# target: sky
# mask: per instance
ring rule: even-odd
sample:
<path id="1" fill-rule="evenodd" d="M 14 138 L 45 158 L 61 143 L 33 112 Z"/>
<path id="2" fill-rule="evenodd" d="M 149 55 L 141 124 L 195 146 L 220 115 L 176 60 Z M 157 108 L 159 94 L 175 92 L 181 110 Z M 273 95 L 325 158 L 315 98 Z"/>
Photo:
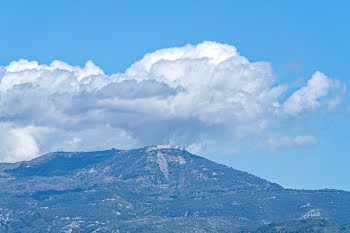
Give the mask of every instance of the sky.
<path id="1" fill-rule="evenodd" d="M 267 179 L 289 188 L 312 189 L 328 188 L 350 190 L 349 148 L 350 122 L 348 94 L 350 50 L 349 12 L 350 5 L 348 1 L 172 1 L 31 1 L 7 0 L 0 4 L 0 162 L 11 162 L 31 159 L 47 152 L 60 150 L 73 151 L 103 150 L 113 147 L 124 149 L 156 144 L 178 144 L 199 155 Z"/>

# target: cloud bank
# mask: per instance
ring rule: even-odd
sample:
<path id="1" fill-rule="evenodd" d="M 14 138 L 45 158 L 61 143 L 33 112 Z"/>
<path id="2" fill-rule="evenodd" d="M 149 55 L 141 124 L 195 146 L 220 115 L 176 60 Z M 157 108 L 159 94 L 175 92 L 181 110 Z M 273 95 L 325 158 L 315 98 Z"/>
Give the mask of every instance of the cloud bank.
<path id="1" fill-rule="evenodd" d="M 291 93 L 288 84 L 279 84 L 270 64 L 264 61 L 252 62 L 239 54 L 234 46 L 212 42 L 204 42 L 197 45 L 163 49 L 147 54 L 143 58 L 132 65 L 123 73 L 107 75 L 91 61 L 87 62 L 84 67 L 72 66 L 62 61 L 54 61 L 49 65 L 39 64 L 35 61 L 19 60 L 0 67 L 0 161 L 10 162 L 32 158 L 46 152 L 61 150 L 94 150 L 110 148 L 130 148 L 144 145 L 169 143 L 183 145 L 195 152 L 211 152 L 232 154 L 242 150 L 253 148 L 272 150 L 310 146 L 317 143 L 317 138 L 302 130 L 298 131 L 296 126 L 320 113 L 326 114 L 336 109 L 342 101 L 346 90 L 345 85 L 338 80 L 330 78 L 318 71 L 313 74 L 305 85 Z"/>

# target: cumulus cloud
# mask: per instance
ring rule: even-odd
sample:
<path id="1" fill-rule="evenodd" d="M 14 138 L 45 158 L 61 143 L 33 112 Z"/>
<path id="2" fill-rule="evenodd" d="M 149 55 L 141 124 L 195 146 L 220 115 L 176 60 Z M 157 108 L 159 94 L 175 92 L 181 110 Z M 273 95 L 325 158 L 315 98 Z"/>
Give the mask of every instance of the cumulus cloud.
<path id="1" fill-rule="evenodd" d="M 267 139 L 262 139 L 264 135 L 283 137 L 290 129 L 286 121 L 297 121 L 302 115 L 304 120 L 312 114 L 334 110 L 341 102 L 345 92 L 345 85 L 339 81 L 328 77 L 319 71 L 315 72 L 306 84 L 287 96 L 289 92 L 289 84 L 279 84 L 270 64 L 264 61 L 252 62 L 239 54 L 234 46 L 212 42 L 204 42 L 197 45 L 163 49 L 147 54 L 143 58 L 132 65 L 123 73 L 107 75 L 91 61 L 87 62 L 84 67 L 72 66 L 62 61 L 54 61 L 49 65 L 39 64 L 35 61 L 20 60 L 11 62 L 8 66 L 0 66 L 0 124 L 5 125 L 1 138 L 8 138 L 7 142 L 0 143 L 0 161 L 13 161 L 31 158 L 45 152 L 60 150 L 92 150 L 112 147 L 128 148 L 152 144 L 171 143 L 185 146 L 199 152 L 231 153 L 253 147 Z M 270 148 L 279 149 L 304 146 L 311 143 L 302 143 L 304 135 L 272 142 Z"/>
<path id="2" fill-rule="evenodd" d="M 38 155 L 39 149 L 35 140 L 31 133 L 32 129 L 31 127 L 21 128 L 12 127 L 8 124 L 4 123 L 0 123 L 0 155 L 1 161 L 6 162 L 15 162 L 19 160 L 26 160 L 31 159 Z"/>
<path id="3" fill-rule="evenodd" d="M 337 96 L 344 93 L 344 87 L 338 80 L 334 80 L 329 78 L 324 74 L 318 71 L 317 70 L 308 81 L 306 86 L 303 87 L 296 91 L 285 101 L 284 106 L 285 111 L 289 114 L 296 115 L 302 112 L 307 112 L 322 107 L 327 107 L 332 108 L 336 106 L 341 99 L 334 96 L 330 98 L 322 98 L 331 94 L 333 90 L 339 91 L 332 94 Z"/>

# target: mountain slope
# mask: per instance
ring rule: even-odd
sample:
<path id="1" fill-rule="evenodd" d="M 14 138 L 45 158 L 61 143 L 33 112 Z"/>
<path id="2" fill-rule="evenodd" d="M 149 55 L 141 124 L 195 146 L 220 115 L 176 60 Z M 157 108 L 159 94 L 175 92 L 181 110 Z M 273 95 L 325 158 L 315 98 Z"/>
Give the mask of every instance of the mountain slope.
<path id="1" fill-rule="evenodd" d="M 323 218 L 341 224 L 350 223 L 350 193 L 336 190 L 323 190 L 313 191 L 284 189 L 280 186 L 254 176 L 191 154 L 177 146 L 154 146 L 131 150 L 113 150 L 94 152 L 61 152 L 51 153 L 30 161 L 11 164 L 0 164 L 0 228 L 16 231 L 18 227 L 22 233 L 33 228 L 37 230 L 63 230 L 84 231 L 97 230 L 109 232 L 113 229 L 125 231 L 159 230 L 164 232 L 171 225 L 174 230 L 191 232 L 195 229 L 208 232 L 240 230 L 251 230 L 266 223 L 290 220 Z"/>
<path id="2" fill-rule="evenodd" d="M 274 223 L 270 224 L 260 227 L 253 232 L 256 233 L 267 233 L 288 232 L 311 232 L 334 233 L 343 233 L 350 232 L 350 225 L 344 225 L 340 226 L 334 223 L 326 221 L 327 220 L 317 219 L 306 219 L 308 220 L 290 221 L 289 221 L 281 223 Z"/>

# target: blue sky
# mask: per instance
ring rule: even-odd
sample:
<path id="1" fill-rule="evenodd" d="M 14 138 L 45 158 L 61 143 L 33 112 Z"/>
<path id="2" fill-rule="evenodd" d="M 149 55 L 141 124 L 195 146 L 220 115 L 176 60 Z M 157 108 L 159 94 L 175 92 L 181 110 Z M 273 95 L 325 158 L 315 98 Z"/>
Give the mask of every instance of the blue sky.
<path id="1" fill-rule="evenodd" d="M 187 44 L 196 45 L 205 41 L 214 41 L 236 47 L 240 55 L 252 62 L 267 61 L 270 65 L 276 78 L 272 86 L 287 84 L 291 86 L 280 98 L 285 99 L 304 85 L 316 71 L 320 71 L 330 78 L 337 80 L 349 88 L 348 65 L 350 58 L 350 33 L 348 29 L 350 4 L 346 1 L 251 1 L 59 1 L 2 1 L 0 9 L 0 66 L 6 66 L 13 61 L 23 59 L 49 65 L 53 60 L 63 61 L 72 66 L 84 67 L 89 59 L 107 75 L 123 73 L 134 63 L 141 60 L 145 54 L 169 47 L 181 47 Z M 279 121 L 281 130 L 264 129 L 263 134 L 256 136 L 253 143 L 260 143 L 258 139 L 270 136 L 288 136 L 295 139 L 298 135 L 312 136 L 317 142 L 305 147 L 289 146 L 280 150 L 271 150 L 252 146 L 248 139 L 241 141 L 233 139 L 231 151 L 206 148 L 199 150 L 199 154 L 214 160 L 279 183 L 287 187 L 304 188 L 333 188 L 350 190 L 349 151 L 348 139 L 350 126 L 348 110 L 349 100 L 344 93 L 344 99 L 335 110 L 315 112 L 291 120 L 292 127 L 287 127 L 288 123 Z M 106 139 L 102 133 L 87 129 L 100 126 L 96 120 L 85 119 L 84 124 L 76 125 L 69 131 L 51 118 L 38 117 L 32 112 L 28 112 L 25 107 L 19 111 L 5 109 L 9 102 L 0 105 L 2 114 L 3 130 L 13 135 L 14 140 L 20 138 L 32 153 L 41 153 L 51 149 L 60 149 L 59 145 L 40 138 L 52 138 L 52 141 L 61 141 L 69 145 L 63 148 L 80 149 L 79 143 L 91 140 L 97 141 Z M 150 142 L 139 138 L 133 139 L 135 133 L 141 135 L 151 132 L 166 135 L 161 128 L 166 127 L 170 133 L 173 127 L 184 127 L 188 124 L 192 131 L 180 132 L 201 137 L 202 135 L 192 133 L 202 127 L 204 113 L 198 113 L 200 121 L 191 121 L 183 116 L 156 126 L 152 120 L 146 120 L 153 116 L 148 112 L 143 121 L 153 127 L 128 125 L 107 147 L 116 142 L 137 146 Z M 157 91 L 157 95 L 163 95 L 168 89 L 177 92 L 172 86 L 153 85 L 151 81 L 141 87 L 142 93 L 147 92 L 147 87 Z M 20 96 L 16 100 L 41 111 L 49 110 L 46 105 L 35 105 L 37 96 L 32 101 L 26 102 L 21 100 L 35 94 L 21 96 L 14 91 L 13 95 Z M 204 135 L 212 133 L 211 141 L 221 129 L 207 126 Z M 115 116 L 112 114 L 103 121 L 113 128 Z M 218 140 L 226 140 L 224 147 L 229 147 L 231 134 L 224 138 L 218 137 Z M 94 65 L 89 72 L 94 75 L 101 74 Z M 80 92 L 79 101 L 90 101 L 91 96 L 84 97 Z M 77 116 L 82 109 L 68 109 Z M 130 87 L 130 82 L 127 86 L 115 87 L 119 90 Z M 160 138 L 154 138 L 152 142 L 161 143 Z M 58 136 L 72 134 L 70 139 Z M 87 134 L 95 134 L 97 138 L 90 138 Z M 44 147 L 48 143 L 52 143 L 52 147 Z M 56 103 L 65 98 L 61 97 L 54 102 Z M 20 78 L 29 78 L 24 73 Z M 128 117 L 117 120 L 123 122 Z"/>

